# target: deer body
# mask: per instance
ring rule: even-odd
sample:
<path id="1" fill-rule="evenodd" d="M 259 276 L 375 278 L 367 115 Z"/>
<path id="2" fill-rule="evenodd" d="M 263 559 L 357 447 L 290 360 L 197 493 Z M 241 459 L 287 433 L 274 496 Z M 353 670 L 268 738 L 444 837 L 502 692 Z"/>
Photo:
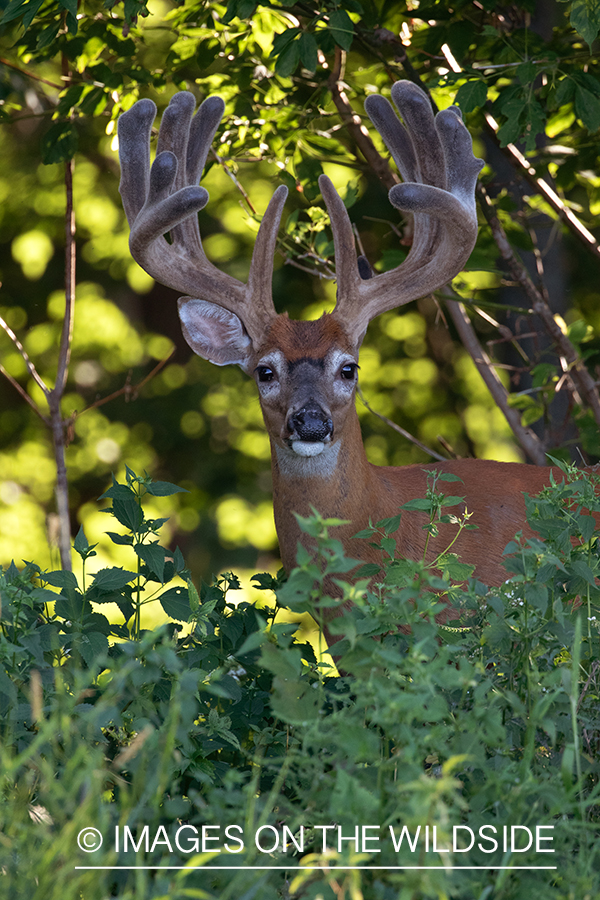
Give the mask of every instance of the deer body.
<path id="1" fill-rule="evenodd" d="M 434 469 L 456 475 L 464 482 L 453 487 L 452 492 L 465 497 L 465 505 L 478 529 L 463 531 L 453 549 L 466 560 L 477 564 L 476 575 L 486 584 L 498 584 L 507 577 L 500 557 L 505 546 L 525 524 L 524 492 L 537 493 L 549 480 L 551 468 L 484 460 L 454 460 L 443 463 L 394 467 L 373 465 L 367 460 L 354 401 L 354 379 L 348 396 L 336 384 L 336 374 L 353 353 L 334 324 L 325 316 L 315 322 L 291 322 L 283 317 L 273 328 L 271 343 L 288 348 L 286 355 L 267 346 L 257 356 L 257 367 L 269 360 L 275 366 L 274 351 L 279 353 L 278 367 L 302 372 L 297 384 L 279 375 L 277 392 L 268 394 L 273 381 L 258 385 L 265 422 L 270 437 L 275 521 L 285 570 L 293 569 L 298 542 L 306 542 L 306 536 L 299 528 L 295 513 L 308 516 L 313 506 L 323 515 L 350 521 L 335 531 L 351 557 L 378 562 L 378 551 L 353 535 L 373 522 L 396 515 L 401 504 L 426 494 L 428 471 Z M 318 408 L 324 421 L 332 420 L 332 437 L 319 454 L 302 456 L 290 447 L 290 422 L 297 410 L 311 405 L 318 424 Z M 424 514 L 405 511 L 395 536 L 399 557 L 421 559 L 425 547 Z M 449 544 L 455 533 L 455 526 L 441 524 L 439 538 L 430 541 L 429 554 L 431 559 Z M 327 373 L 327 348 L 337 356 Z"/>
<path id="2" fill-rule="evenodd" d="M 470 137 L 454 107 L 433 116 L 426 94 L 410 82 L 396 82 L 391 94 L 406 123 L 403 127 L 387 99 L 369 96 L 365 108 L 394 157 L 405 183 L 390 190 L 391 204 L 414 215 L 414 239 L 408 258 L 393 271 L 374 276 L 365 260 L 357 258 L 353 231 L 346 209 L 328 177 L 318 179 L 330 216 L 335 246 L 337 297 L 335 310 L 316 321 L 294 321 L 275 311 L 271 291 L 271 275 L 277 232 L 287 189 L 278 187 L 265 213 L 257 237 L 247 285 L 219 271 L 204 255 L 196 213 L 205 206 L 209 194 L 197 184 L 225 105 L 217 97 L 206 100 L 194 117 L 195 98 L 184 91 L 174 96 L 163 115 L 155 161 L 150 167 L 149 140 L 156 109 L 149 99 L 140 101 L 118 121 L 122 175 L 120 191 L 131 227 L 130 248 L 136 261 L 156 279 L 189 295 L 179 298 L 179 313 L 184 336 L 195 353 L 218 365 L 236 364 L 255 379 L 271 447 L 275 520 L 283 563 L 288 572 L 295 564 L 298 541 L 305 541 L 294 514 L 308 515 L 313 506 L 323 515 L 350 521 L 337 532 L 349 557 L 378 562 L 377 550 L 352 536 L 372 522 L 396 515 L 401 504 L 426 493 L 428 466 L 377 467 L 367 461 L 354 403 L 360 347 L 371 318 L 438 289 L 463 268 L 475 243 L 477 231 L 474 191 L 481 162 L 473 157 Z M 463 531 L 453 549 L 477 566 L 476 575 L 487 584 L 499 584 L 506 575 L 500 560 L 504 547 L 526 520 L 522 491 L 537 492 L 549 480 L 550 469 L 480 460 L 456 460 L 434 466 L 462 478 L 461 492 L 478 531 Z M 424 515 L 404 511 L 396 537 L 399 556 L 419 559 L 425 550 Z M 447 547 L 456 531 L 443 524 L 438 539 L 429 543 L 432 555 Z"/>

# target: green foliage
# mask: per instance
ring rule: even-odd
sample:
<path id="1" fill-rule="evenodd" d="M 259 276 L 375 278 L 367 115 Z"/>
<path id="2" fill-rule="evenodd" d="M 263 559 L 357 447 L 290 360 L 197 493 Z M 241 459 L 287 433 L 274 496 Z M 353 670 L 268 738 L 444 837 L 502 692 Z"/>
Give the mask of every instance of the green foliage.
<path id="1" fill-rule="evenodd" d="M 255 580 L 278 597 L 261 608 L 229 601 L 238 581 L 231 573 L 187 593 L 188 628 L 172 624 L 147 632 L 112 635 L 109 648 L 90 639 L 88 656 L 81 650 L 92 629 L 72 640 L 71 604 L 83 605 L 105 576 L 120 585 L 131 573 L 96 575 L 84 595 L 69 572 L 42 573 L 35 565 L 3 571 L 0 697 L 5 705 L 0 742 L 2 784 L 0 864 L 6 896 L 40 898 L 234 898 L 242 896 L 339 897 L 342 889 L 359 898 L 500 896 L 552 900 L 599 893 L 598 826 L 600 728 L 598 667 L 600 602 L 598 542 L 589 512 L 598 510 L 597 480 L 563 466 L 564 477 L 527 503 L 529 522 L 538 535 L 520 536 L 507 549 L 507 582 L 491 591 L 439 558 L 432 563 L 389 560 L 396 518 L 377 523 L 364 539 L 379 538 L 383 564 L 377 579 L 347 580 L 354 566 L 334 536 L 337 522 L 315 515 L 301 523 L 315 543 L 315 558 L 303 556 L 285 584 L 263 573 Z M 350 599 L 354 605 L 329 625 L 337 634 L 338 678 L 316 660 L 311 646 L 294 642 L 292 625 L 276 620 L 279 604 L 311 610 L 318 619 Z M 113 502 L 135 498 L 137 545 L 148 546 L 157 526 L 144 518 L 142 497 L 174 488 L 128 473 L 127 484 L 114 483 L 107 493 Z M 522 836 L 540 826 L 552 842 L 502 851 L 504 827 Z M 454 504 L 432 483 L 423 504 L 431 528 Z M 435 625 L 444 593 L 463 609 L 463 620 L 452 627 Z M 76 842 L 92 828 L 98 829 L 105 842 L 96 852 L 84 852 Z M 77 551 L 89 561 L 95 553 L 80 532 Z M 133 583 L 157 581 L 150 567 Z M 385 867 L 424 865 L 422 872 Z M 515 866 L 555 866 L 532 872 Z M 126 867 L 86 871 L 85 866 Z M 478 839 L 468 850 L 470 828 Z"/>

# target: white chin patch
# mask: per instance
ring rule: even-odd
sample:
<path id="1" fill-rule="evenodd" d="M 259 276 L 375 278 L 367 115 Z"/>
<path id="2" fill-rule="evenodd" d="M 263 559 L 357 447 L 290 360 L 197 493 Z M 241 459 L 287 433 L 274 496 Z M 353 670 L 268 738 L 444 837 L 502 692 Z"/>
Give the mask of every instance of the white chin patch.
<path id="1" fill-rule="evenodd" d="M 323 452 L 325 446 L 324 442 L 316 442 L 294 441 L 292 443 L 292 449 L 297 455 L 305 457 L 311 457 L 316 456 Z"/>

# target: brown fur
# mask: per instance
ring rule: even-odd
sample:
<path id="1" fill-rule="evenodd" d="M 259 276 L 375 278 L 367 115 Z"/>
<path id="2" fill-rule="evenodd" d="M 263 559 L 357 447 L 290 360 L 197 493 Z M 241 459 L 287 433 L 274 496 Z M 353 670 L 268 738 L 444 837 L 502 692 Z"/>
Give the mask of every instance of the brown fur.
<path id="1" fill-rule="evenodd" d="M 337 320 L 331 314 L 325 314 L 317 320 L 290 320 L 287 313 L 283 313 L 275 318 L 260 347 L 260 356 L 274 349 L 285 349 L 286 358 L 291 361 L 303 358 L 322 359 L 331 348 L 335 347 L 352 352 L 353 349 L 345 332 Z"/>
<path id="2" fill-rule="evenodd" d="M 519 529 L 530 533 L 526 525 L 523 492 L 535 493 L 548 483 L 551 469 L 521 464 L 469 459 L 402 467 L 378 467 L 367 461 L 354 401 L 337 409 L 327 385 L 318 388 L 329 401 L 334 425 L 334 440 L 341 444 L 336 467 L 329 478 L 285 475 L 280 468 L 276 447 L 284 445 L 286 412 L 295 404 L 290 388 L 275 408 L 262 407 L 271 441 L 275 521 L 283 564 L 288 572 L 295 566 L 298 542 L 310 549 L 312 540 L 300 531 L 294 512 L 306 517 L 314 506 L 323 516 L 349 520 L 351 524 L 339 527 L 334 534 L 343 542 L 347 555 L 368 562 L 380 562 L 380 553 L 364 541 L 352 536 L 372 522 L 398 514 L 400 506 L 409 500 L 425 496 L 428 470 L 434 469 L 458 475 L 463 483 L 440 482 L 442 492 L 465 496 L 465 506 L 478 530 L 464 530 L 452 548 L 463 560 L 476 565 L 475 575 L 487 585 L 498 585 L 508 577 L 502 562 L 503 549 Z M 295 322 L 282 315 L 274 321 L 260 353 L 272 349 L 283 350 L 288 361 L 303 358 L 322 359 L 332 348 L 349 349 L 349 342 L 338 323 L 326 315 L 316 322 Z M 398 557 L 421 559 L 425 545 L 425 514 L 404 511 L 400 527 L 395 535 Z M 437 538 L 430 540 L 427 558 L 432 559 L 450 543 L 456 533 L 456 526 L 442 524 Z M 440 620 L 456 618 L 457 612 L 450 609 Z M 329 646 L 337 639 L 326 632 Z"/>

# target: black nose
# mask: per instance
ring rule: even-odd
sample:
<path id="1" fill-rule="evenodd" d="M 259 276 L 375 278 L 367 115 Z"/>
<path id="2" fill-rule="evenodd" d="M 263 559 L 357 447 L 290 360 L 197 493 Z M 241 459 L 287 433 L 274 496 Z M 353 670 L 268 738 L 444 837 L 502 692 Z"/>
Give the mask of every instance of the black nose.
<path id="1" fill-rule="evenodd" d="M 316 402 L 309 403 L 291 415 L 288 420 L 288 428 L 291 434 L 297 435 L 297 439 L 302 441 L 313 442 L 323 441 L 332 435 L 333 429 L 333 424 L 331 420 Z"/>

